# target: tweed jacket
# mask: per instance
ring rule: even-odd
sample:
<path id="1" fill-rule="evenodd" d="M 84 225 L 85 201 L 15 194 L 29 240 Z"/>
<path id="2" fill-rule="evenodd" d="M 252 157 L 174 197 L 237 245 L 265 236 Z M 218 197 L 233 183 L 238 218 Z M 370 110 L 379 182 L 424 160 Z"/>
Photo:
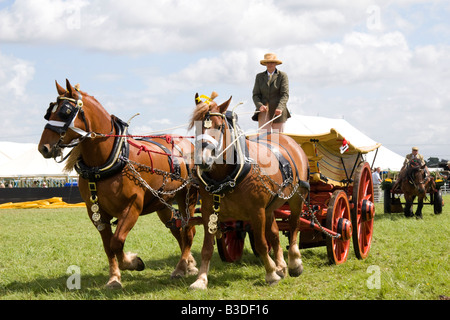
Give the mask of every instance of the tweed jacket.
<path id="1" fill-rule="evenodd" d="M 282 116 L 274 121 L 276 123 L 280 123 L 284 122 L 291 117 L 290 113 L 287 107 L 287 102 L 289 98 L 289 86 L 288 77 L 286 73 L 276 69 L 269 84 L 268 83 L 269 77 L 266 71 L 257 74 L 253 90 L 253 99 L 256 109 L 252 118 L 254 121 L 258 121 L 258 112 L 261 105 L 268 105 L 268 118 L 272 120 L 276 109 L 282 110 Z"/>

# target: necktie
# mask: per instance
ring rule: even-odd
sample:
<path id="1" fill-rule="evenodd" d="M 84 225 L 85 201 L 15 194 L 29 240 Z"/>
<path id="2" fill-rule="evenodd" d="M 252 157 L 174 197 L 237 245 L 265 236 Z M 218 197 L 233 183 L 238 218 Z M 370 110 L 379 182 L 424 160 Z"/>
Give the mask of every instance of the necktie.
<path id="1" fill-rule="evenodd" d="M 269 75 L 268 83 L 267 83 L 270 87 L 270 84 L 273 74 L 269 74 Z"/>

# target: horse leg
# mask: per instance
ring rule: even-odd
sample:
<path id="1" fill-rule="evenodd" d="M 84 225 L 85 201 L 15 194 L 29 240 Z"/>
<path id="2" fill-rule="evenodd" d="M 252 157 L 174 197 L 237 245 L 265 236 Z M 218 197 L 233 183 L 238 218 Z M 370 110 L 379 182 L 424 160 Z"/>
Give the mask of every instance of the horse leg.
<path id="1" fill-rule="evenodd" d="M 297 277 L 301 275 L 303 271 L 303 266 L 301 258 L 301 254 L 298 245 L 297 241 L 299 232 L 298 226 L 298 222 L 301 212 L 300 210 L 303 208 L 303 202 L 296 196 L 293 197 L 289 203 L 291 210 L 291 214 L 289 218 L 290 234 L 290 241 L 288 255 L 288 265 L 289 275 L 293 277 Z"/>
<path id="2" fill-rule="evenodd" d="M 109 279 L 105 287 L 108 289 L 122 289 L 121 278 L 121 274 L 118 263 L 116 259 L 116 255 L 111 246 L 111 240 L 113 236 L 111 225 L 108 223 L 103 224 L 104 228 L 100 231 L 97 227 L 97 223 L 92 220 L 92 215 L 93 213 L 90 208 L 90 201 L 87 206 L 87 210 L 89 218 L 100 234 L 105 252 L 107 256 L 109 265 Z M 110 220 L 111 218 L 110 216 L 101 210 L 100 211 L 101 217 L 106 220 Z"/>
<path id="3" fill-rule="evenodd" d="M 417 219 L 423 219 L 422 213 L 423 203 L 423 199 L 424 197 L 420 195 L 418 197 L 418 205 L 416 211 L 416 213 L 415 214 Z"/>
<path id="4" fill-rule="evenodd" d="M 188 275 L 196 275 L 198 271 L 194 257 L 192 256 L 191 249 L 196 231 L 194 226 L 185 226 L 181 231 L 183 243 L 182 254 L 181 260 L 187 262 L 186 273 Z M 196 189 L 191 188 L 187 191 L 191 192 L 182 192 L 178 200 L 180 211 L 183 217 L 187 218 L 187 215 L 192 218 L 194 215 L 195 209 L 198 199 L 198 193 Z M 186 204 L 186 199 L 188 200 Z"/>
<path id="5" fill-rule="evenodd" d="M 274 253 L 275 263 L 277 267 L 277 271 L 276 272 L 280 277 L 284 278 L 286 274 L 287 269 L 287 265 L 284 259 L 282 247 L 280 246 L 279 231 L 278 225 L 273 216 L 273 212 L 271 212 L 269 217 L 267 218 L 268 222 L 266 224 L 266 229 L 265 233 L 266 235 L 266 239 L 270 244 L 273 249 Z M 269 223 L 270 219 L 273 222 Z"/>
<path id="6" fill-rule="evenodd" d="M 404 213 L 405 217 L 411 217 L 413 216 L 413 212 L 412 208 L 414 199 L 414 196 L 410 196 L 405 194 L 405 201 L 406 201 L 404 209 Z"/>
<path id="7" fill-rule="evenodd" d="M 118 223 L 115 231 L 111 239 L 110 244 L 111 250 L 115 253 L 121 270 L 135 270 L 140 271 L 144 270 L 145 266 L 142 260 L 136 254 L 132 253 L 124 253 L 123 250 L 125 241 L 127 236 L 130 231 L 134 226 L 139 216 L 138 211 L 134 209 L 130 208 L 128 212 L 121 215 L 121 218 L 118 219 Z"/>
<path id="8" fill-rule="evenodd" d="M 277 284 L 281 280 L 281 276 L 279 275 L 280 269 L 277 273 L 277 266 L 274 262 L 269 255 L 268 251 L 268 247 L 265 234 L 266 223 L 265 210 L 264 208 L 260 208 L 258 213 L 252 217 L 251 222 L 252 227 L 253 227 L 255 243 L 255 248 L 257 252 L 263 261 L 265 267 L 266 273 L 265 279 L 268 284 L 272 285 Z"/>
<path id="9" fill-rule="evenodd" d="M 110 245 L 112 236 L 112 230 L 110 224 L 105 224 L 105 228 L 99 232 L 101 236 L 105 252 L 107 256 L 109 264 L 109 279 L 105 287 L 108 289 L 122 289 L 121 278 L 121 273 L 117 262 L 115 253 L 111 249 Z"/>
<path id="10" fill-rule="evenodd" d="M 172 228 L 170 229 L 173 235 L 178 242 L 181 251 L 181 255 L 180 259 L 171 275 L 171 278 L 176 278 L 183 277 L 186 275 L 193 275 L 198 273 L 198 269 L 196 267 L 196 262 L 194 258 L 191 253 L 191 248 L 193 241 L 195 233 L 195 227 L 186 226 L 186 227 L 180 229 Z M 164 209 L 156 212 L 160 219 L 164 224 L 169 221 L 172 217 L 172 211 L 168 208 Z M 185 198 L 184 197 L 178 199 L 179 206 L 181 215 L 185 216 L 186 211 Z M 195 205 L 189 207 L 190 215 L 193 216 Z"/>
<path id="11" fill-rule="evenodd" d="M 209 270 L 210 261 L 212 257 L 214 249 L 214 235 L 210 234 L 208 230 L 209 214 L 205 212 L 205 200 L 202 206 L 202 213 L 204 229 L 204 236 L 202 249 L 201 254 L 202 258 L 201 263 L 196 281 L 190 285 L 190 289 L 199 290 L 207 290 L 208 281 L 207 274 Z"/>

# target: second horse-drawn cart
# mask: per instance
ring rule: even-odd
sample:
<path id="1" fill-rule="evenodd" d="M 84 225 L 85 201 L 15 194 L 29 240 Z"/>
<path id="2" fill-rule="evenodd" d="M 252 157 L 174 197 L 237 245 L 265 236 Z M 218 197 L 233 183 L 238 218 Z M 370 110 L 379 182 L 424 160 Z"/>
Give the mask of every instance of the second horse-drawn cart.
<path id="1" fill-rule="evenodd" d="M 357 258 L 364 259 L 368 256 L 371 246 L 375 208 L 371 166 L 364 160 L 364 155 L 377 149 L 381 144 L 365 147 L 355 147 L 334 129 L 327 133 L 316 135 L 305 135 L 287 134 L 297 142 L 303 149 L 308 157 L 310 172 L 310 191 L 308 200 L 303 209 L 303 213 L 298 222 L 300 233 L 299 248 L 326 246 L 329 262 L 339 264 L 346 262 L 349 253 L 351 240 Z M 252 248 L 254 248 L 252 228 L 248 221 L 232 221 L 220 222 L 222 237 L 217 240 L 219 255 L 223 261 L 232 262 L 239 260 L 242 256 L 246 234 L 248 233 Z M 289 236 L 289 228 L 288 221 L 291 212 L 288 203 L 273 212 L 279 229 L 284 235 Z M 192 224 L 201 224 L 201 218 L 194 217 L 190 219 Z"/>

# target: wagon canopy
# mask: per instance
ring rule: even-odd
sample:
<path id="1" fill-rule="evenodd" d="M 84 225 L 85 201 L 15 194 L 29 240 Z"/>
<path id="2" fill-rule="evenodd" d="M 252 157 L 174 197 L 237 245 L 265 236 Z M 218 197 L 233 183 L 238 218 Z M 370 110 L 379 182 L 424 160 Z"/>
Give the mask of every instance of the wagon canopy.
<path id="1" fill-rule="evenodd" d="M 337 131 L 336 129 L 332 128 L 329 133 L 305 135 L 293 134 L 285 133 L 295 140 L 303 149 L 308 157 L 310 169 L 311 182 L 321 181 L 338 186 L 345 186 L 352 182 L 355 170 L 361 161 L 364 161 L 364 155 L 379 148 L 382 144 L 378 143 L 370 146 L 355 146 Z"/>

